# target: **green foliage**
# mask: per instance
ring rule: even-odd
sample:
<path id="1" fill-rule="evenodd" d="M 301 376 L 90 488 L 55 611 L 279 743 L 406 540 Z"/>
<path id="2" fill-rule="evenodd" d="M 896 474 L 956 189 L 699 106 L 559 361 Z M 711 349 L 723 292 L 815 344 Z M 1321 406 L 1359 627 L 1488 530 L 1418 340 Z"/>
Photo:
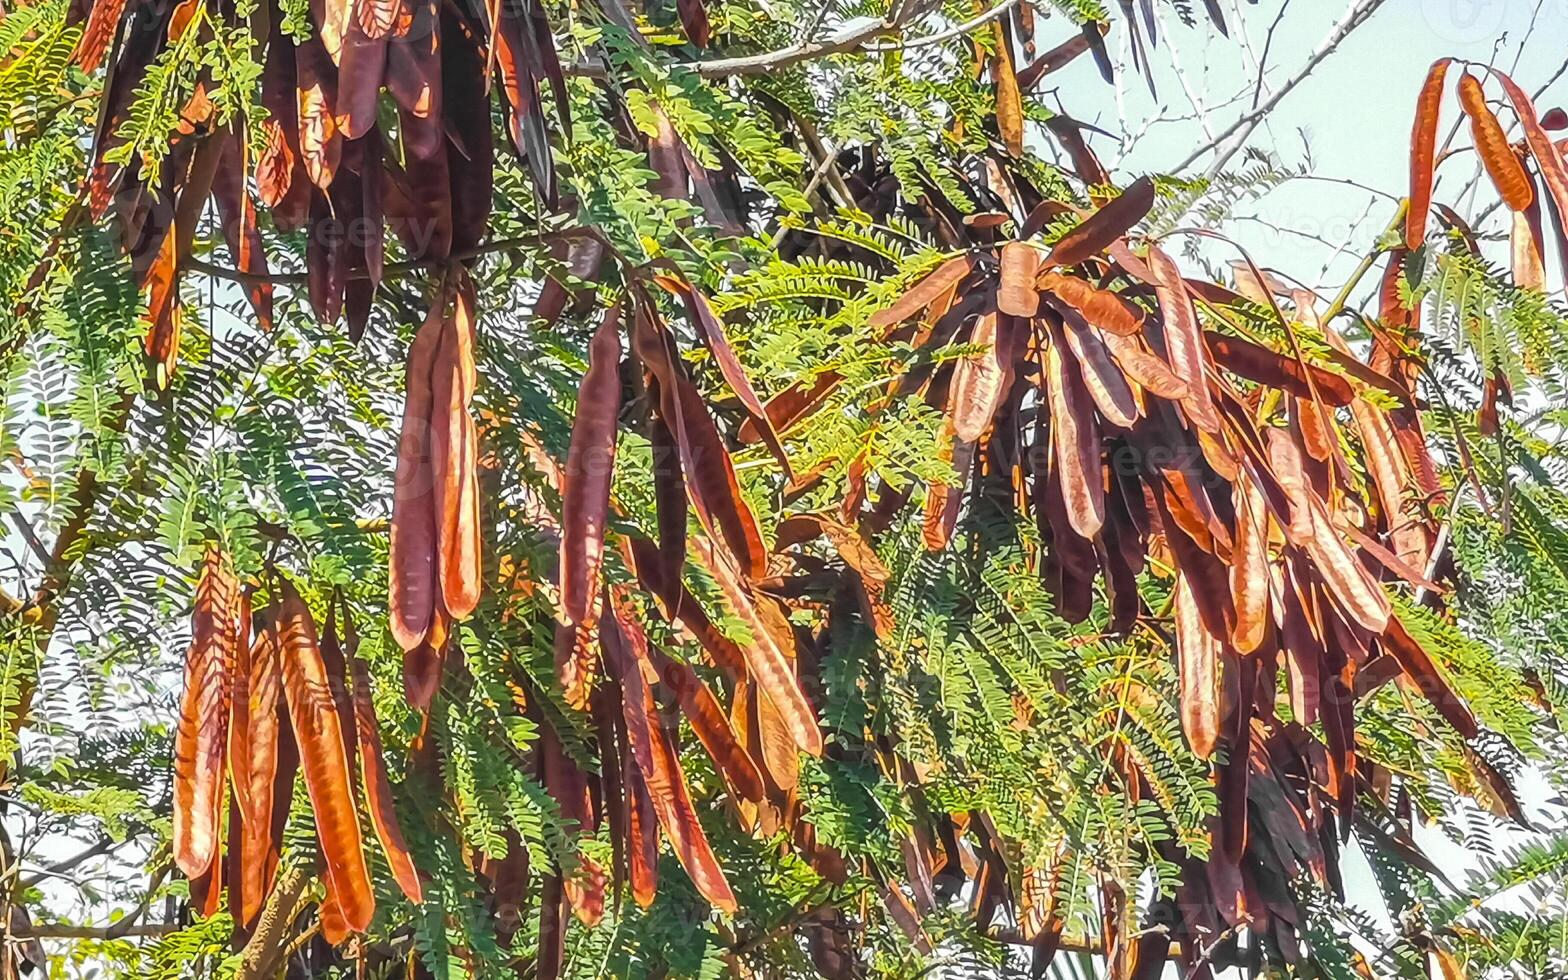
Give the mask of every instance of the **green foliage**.
<path id="1" fill-rule="evenodd" d="M 1415 301 L 1430 297 L 1436 314 L 1433 331 L 1456 346 L 1470 350 L 1483 377 L 1497 375 L 1510 387 L 1542 386 L 1542 397 L 1557 400 L 1564 391 L 1561 365 L 1568 359 L 1568 324 L 1563 311 L 1539 291 L 1511 286 L 1501 272 L 1468 251 L 1462 242 L 1426 258 L 1428 267 L 1416 288 L 1404 294 Z"/>
<path id="2" fill-rule="evenodd" d="M 535 241 L 549 226 L 516 159 L 500 155 L 491 241 L 516 243 L 475 260 L 481 294 L 479 414 L 503 423 L 485 433 L 487 581 L 502 583 L 458 632 L 459 655 L 426 727 L 402 698 L 401 653 L 385 628 L 387 521 L 406 347 L 427 300 L 424 277 L 389 278 L 362 344 L 314 322 L 301 291 L 281 286 L 276 327 L 260 333 L 236 288 L 188 276 L 180 368 L 166 392 L 145 390 L 140 305 L 127 262 L 105 228 L 73 216 L 97 108 L 96 84 L 68 65 L 80 28 L 66 25 L 66 0 L 45 0 L 0 19 L 0 461 L 0 507 L 28 528 L 10 540 L 23 591 L 0 621 L 0 758 L 18 759 L 6 797 L 28 869 L 105 837 L 115 843 L 112 888 L 76 883 L 25 894 L 34 921 L 66 927 L 186 901 L 186 884 L 168 873 L 170 734 L 198 555 L 218 541 L 250 581 L 269 558 L 291 571 L 318 610 L 341 587 L 361 629 L 401 822 L 426 883 L 427 902 L 409 907 L 372 847 L 379 914 L 366 940 L 415 957 L 436 978 L 500 977 L 537 952 L 538 889 L 530 889 L 514 939 L 500 933 L 482 887 L 486 867 L 523 853 L 536 877 L 611 862 L 612 829 L 573 826 L 537 777 L 535 753 L 547 721 L 572 759 L 594 763 L 590 723 L 565 704 L 553 678 L 554 605 L 545 591 L 510 586 L 549 579 L 559 501 L 525 453 L 520 429 L 563 458 L 592 327 L 623 279 L 614 263 L 580 286 L 595 297 L 542 330 L 531 313 L 542 277 L 564 278 L 563 254 Z M 569 977 L 720 977 L 737 961 L 772 976 L 816 975 L 798 930 L 837 917 L 853 921 L 870 976 L 1022 974 L 1024 952 L 974 929 L 951 895 L 920 923 L 932 946 L 923 953 L 887 908 L 882 888 L 906 877 L 905 849 L 922 811 L 985 813 L 1015 868 L 1052 869 L 1070 940 L 1099 936 L 1098 888 L 1111 882 L 1140 902 L 1176 893 L 1184 860 L 1203 861 L 1218 804 L 1209 769 L 1182 737 L 1170 642 L 1152 619 L 1113 637 L 1102 605 L 1078 626 L 1062 621 L 1040 579 L 1038 534 L 1030 521 L 976 508 L 946 552 L 932 555 L 907 517 L 878 540 L 896 634 L 880 641 L 858 614 L 832 616 L 816 697 L 830 751 L 803 763 L 796 798 L 819 843 L 844 858 L 842 881 L 815 869 L 786 839 L 740 832 L 720 776 L 688 730 L 680 761 L 742 910 L 732 918 L 713 913 L 668 853 L 650 909 L 613 890 L 601 923 L 567 925 Z M 556 148 L 574 224 L 592 225 L 631 263 L 668 258 L 707 291 L 746 372 L 764 398 L 833 374 L 842 379 L 810 422 L 785 434 L 793 466 L 817 481 L 789 488 L 760 446 L 734 447 L 741 482 L 768 535 L 788 513 L 829 513 L 855 478 L 887 495 L 957 480 L 942 452 L 941 412 L 918 398 L 886 399 L 895 378 L 973 350 L 919 350 L 867 321 L 949 256 L 915 208 L 867 214 L 839 197 L 854 151 L 869 152 L 901 202 L 940 194 L 965 213 L 986 209 L 960 171 L 989 148 L 995 92 L 968 69 L 969 39 L 814 60 L 755 77 L 710 79 L 693 70 L 669 4 L 652 4 L 635 35 L 590 11 L 549 4 L 568 56 L 600 59 L 610 80 L 570 78 L 574 132 Z M 1473 970 L 1562 971 L 1568 845 L 1548 831 L 1528 838 L 1463 798 L 1484 791 L 1486 768 L 1562 790 L 1567 781 L 1568 463 L 1559 444 L 1568 342 L 1563 310 L 1456 247 L 1424 257 L 1429 267 L 1403 294 L 1431 307 L 1428 430 L 1446 466 L 1443 509 L 1459 577 L 1450 617 L 1403 598 L 1397 608 L 1486 730 L 1466 745 L 1423 699 L 1387 685 L 1357 705 L 1361 755 L 1387 772 L 1411 812 L 1377 809 L 1357 831 L 1387 917 L 1301 884 L 1312 975 L 1355 977 L 1355 949 L 1380 948 L 1379 972 L 1421 976 L 1424 940 L 1454 952 Z M 230 23 L 206 7 L 142 79 L 109 157 L 156 180 L 196 80 L 208 83 L 219 123 L 260 120 L 255 46 L 243 3 Z M 231 976 L 226 911 L 156 937 L 51 942 L 63 975 Z M 641 135 L 658 135 L 662 115 L 704 170 L 733 165 L 751 210 L 734 223 L 701 202 L 660 197 L 650 159 L 611 120 L 612 101 Z M 1202 180 L 1164 179 L 1150 231 L 1227 221 L 1237 205 L 1292 175 L 1272 160 L 1249 156 L 1239 169 Z M 710 3 L 726 56 L 777 49 L 811 34 L 820 4 Z M 1485 860 L 1481 872 L 1447 883 L 1388 847 L 1418 815 Z M 653 529 L 652 457 L 645 439 L 622 435 L 614 489 L 618 528 Z M 690 367 L 727 433 L 741 417 L 693 324 L 666 303 Z M 1520 391 L 1496 434 L 1483 437 L 1474 420 L 1486 377 L 1496 374 Z M 1088 205 L 1086 189 L 1034 157 L 1017 165 L 1045 197 Z M 316 869 L 308 800 L 296 789 L 284 861 Z M 688 566 L 686 581 L 723 633 L 747 638 L 706 574 Z M 1108 17 L 1092 0 L 1052 2 L 1052 27 Z M 660 646 L 716 681 L 690 640 L 654 624 Z M 304 242 L 266 229 L 275 268 L 299 270 Z M 889 13 L 882 2 L 839 2 L 820 12 L 837 22 Z M 1281 330 L 1267 310 L 1233 313 L 1262 338 Z M 1150 609 L 1166 609 L 1168 584 L 1151 574 L 1139 582 Z M 309 4 L 288 0 L 286 33 L 309 34 Z M 210 221 L 196 238 L 201 257 L 222 256 Z M 73 523 L 85 529 L 60 556 L 46 550 Z M 918 793 L 885 751 L 922 769 Z M 973 13 L 957 3 L 933 20 L 960 23 Z M 1311 357 L 1327 349 L 1321 335 L 1300 331 Z M 610 580 L 631 579 L 612 553 Z M 1030 97 L 1030 120 L 1052 111 Z"/>

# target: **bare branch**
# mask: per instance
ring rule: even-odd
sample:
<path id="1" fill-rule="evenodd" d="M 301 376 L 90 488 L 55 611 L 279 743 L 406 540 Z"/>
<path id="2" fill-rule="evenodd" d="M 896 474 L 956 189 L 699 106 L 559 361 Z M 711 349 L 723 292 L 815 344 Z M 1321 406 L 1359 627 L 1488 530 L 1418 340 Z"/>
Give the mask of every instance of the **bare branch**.
<path id="1" fill-rule="evenodd" d="M 1241 148 L 1260 122 L 1295 88 L 1338 48 L 1343 41 L 1383 5 L 1384 0 L 1354 0 L 1343 16 L 1297 72 L 1257 108 L 1241 116 L 1214 138 L 1196 149 L 1171 171 L 1178 172 L 1187 169 L 1206 153 L 1218 151 L 1215 160 L 1209 165 L 1208 174 L 1215 174 Z"/>
<path id="2" fill-rule="evenodd" d="M 875 38 L 897 33 L 903 24 L 895 19 L 859 18 L 850 22 L 834 34 L 820 41 L 807 40 L 784 48 L 752 55 L 687 63 L 683 66 L 706 78 L 718 78 L 736 75 L 771 71 L 814 59 L 855 50 Z"/>
<path id="3" fill-rule="evenodd" d="M 908 25 L 929 13 L 936 5 L 929 0 L 915 0 L 906 4 L 897 4 L 886 18 L 862 17 L 848 22 L 835 33 L 821 40 L 813 39 L 809 31 L 806 39 L 780 49 L 737 57 L 680 63 L 678 67 L 692 71 L 705 78 L 721 78 L 740 75 L 765 73 L 820 58 L 857 51 L 884 52 L 930 45 L 964 36 L 1000 17 L 1021 0 L 1004 0 L 971 20 L 929 36 L 879 45 L 871 43 L 879 38 L 897 35 Z M 583 63 L 567 69 L 570 74 L 601 77 L 608 73 L 606 67 L 599 63 Z"/>
<path id="4" fill-rule="evenodd" d="M 1289 0 L 1285 0 L 1268 28 L 1262 52 L 1259 58 L 1256 80 L 1252 101 L 1253 108 L 1257 107 L 1266 87 L 1267 64 L 1277 30 L 1290 5 Z"/>
<path id="5" fill-rule="evenodd" d="M 104 926 L 90 926 L 55 924 L 35 924 L 31 931 L 31 937 L 42 939 L 77 939 L 104 940 L 120 938 L 136 938 L 159 937 L 181 930 L 181 926 L 171 923 L 152 923 L 122 927 L 117 923 Z"/>
<path id="6" fill-rule="evenodd" d="M 53 558 L 38 536 L 32 525 L 20 511 L 12 510 L 11 515 L 13 522 L 27 544 L 46 569 L 52 564 Z"/>
<path id="7" fill-rule="evenodd" d="M 105 836 L 89 847 L 71 857 L 52 863 L 39 872 L 20 881 L 19 888 L 24 890 L 38 884 L 45 876 L 65 873 L 96 857 L 109 852 L 121 843 Z"/>
<path id="8" fill-rule="evenodd" d="M 383 268 L 383 279 L 394 278 L 413 273 L 426 271 L 434 266 L 516 248 L 539 246 L 553 241 L 593 236 L 589 229 L 569 228 L 559 230 L 495 240 L 452 255 L 442 260 L 419 260 L 388 263 Z M 193 257 L 183 259 L 183 268 L 206 275 L 246 285 L 266 284 L 298 286 L 308 284 L 308 273 L 274 273 L 262 275 L 222 266 Z M 349 278 L 368 278 L 368 273 L 362 270 L 349 273 Z"/>
<path id="9" fill-rule="evenodd" d="M 968 21 L 931 35 L 887 44 L 867 44 L 865 50 L 873 52 L 882 52 L 909 49 L 940 43 L 952 39 L 964 36 L 1000 17 L 1016 6 L 1019 0 L 1002 0 L 1002 2 Z"/>
<path id="10" fill-rule="evenodd" d="M 1230 0 L 1230 8 L 1235 19 L 1234 38 L 1241 50 L 1248 68 L 1254 75 L 1259 89 L 1266 89 L 1272 94 L 1272 88 L 1268 87 L 1265 78 L 1266 54 L 1260 58 L 1253 45 L 1250 29 L 1250 19 L 1243 14 L 1238 0 Z M 1275 25 L 1284 14 L 1289 2 L 1282 4 L 1276 15 Z M 1255 97 L 1254 108 L 1257 103 Z"/>

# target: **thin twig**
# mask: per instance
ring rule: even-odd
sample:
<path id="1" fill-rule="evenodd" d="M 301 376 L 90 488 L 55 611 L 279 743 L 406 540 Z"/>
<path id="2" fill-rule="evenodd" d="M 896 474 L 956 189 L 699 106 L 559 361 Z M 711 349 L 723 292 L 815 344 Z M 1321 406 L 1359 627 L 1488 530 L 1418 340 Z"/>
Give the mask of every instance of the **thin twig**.
<path id="1" fill-rule="evenodd" d="M 46 570 L 51 564 L 53 559 L 49 551 L 43 544 L 31 524 L 20 511 L 12 510 L 11 517 L 18 530 L 29 547 L 42 562 Z"/>
<path id="2" fill-rule="evenodd" d="M 1264 63 L 1254 50 L 1249 28 L 1252 19 L 1243 15 L 1238 0 L 1231 0 L 1231 10 L 1235 18 L 1235 34 L 1234 39 L 1241 51 L 1249 69 L 1254 73 L 1258 85 L 1263 85 Z M 1286 4 L 1281 7 L 1279 16 L 1283 16 Z"/>
<path id="3" fill-rule="evenodd" d="M 939 43 L 966 35 L 1000 17 L 1016 6 L 1019 0 L 1002 0 L 1002 2 L 970 20 L 932 35 L 886 44 L 867 44 L 864 49 L 869 52 L 885 52 L 911 49 Z"/>
<path id="4" fill-rule="evenodd" d="M 1397 204 L 1402 200 L 1399 196 L 1379 188 L 1349 178 L 1308 173 L 1299 173 L 1291 176 L 1289 180 L 1304 180 L 1334 183 L 1345 185 L 1375 196 L 1379 196 L 1387 200 L 1391 203 Z"/>
<path id="5" fill-rule="evenodd" d="M 452 255 L 444 259 L 415 260 L 389 263 L 383 267 L 382 279 L 396 278 L 411 273 L 420 272 L 454 261 L 461 261 L 496 252 L 522 247 L 535 247 L 556 241 L 592 236 L 593 232 L 589 229 L 575 227 L 491 241 Z M 271 273 L 263 275 L 218 265 L 190 256 L 182 262 L 188 270 L 246 285 L 270 284 L 275 285 L 306 285 L 309 280 L 309 273 Z M 360 270 L 349 273 L 349 278 L 369 278 L 367 271 Z"/>
<path id="6" fill-rule="evenodd" d="M 823 0 L 810 22 L 800 36 L 801 39 L 808 42 L 815 39 L 817 33 L 834 5 L 832 0 Z"/>
<path id="7" fill-rule="evenodd" d="M 1020 0 L 1007 0 L 971 21 L 933 36 L 887 46 L 876 46 L 869 43 L 878 38 L 898 34 L 905 26 L 918 20 L 936 8 L 935 0 L 914 0 L 896 6 L 886 18 L 857 18 L 840 27 L 837 32 L 819 41 L 808 35 L 804 40 L 775 50 L 737 57 L 680 63 L 677 67 L 692 71 L 705 78 L 720 78 L 738 75 L 767 73 L 819 58 L 861 50 L 876 52 L 936 43 L 963 35 L 991 21 L 1016 4 Z M 604 65 L 591 64 L 574 66 L 569 73 L 598 75 L 606 72 Z"/>
<path id="8" fill-rule="evenodd" d="M 1338 243 L 1331 243 L 1331 253 L 1324 261 L 1314 282 L 1314 292 L 1316 286 L 1321 283 L 1335 261 L 1348 250 L 1349 245 L 1362 225 L 1371 214 L 1377 203 L 1375 198 L 1369 199 L 1360 216 L 1352 224 L 1348 233 Z"/>
<path id="9" fill-rule="evenodd" d="M 1297 72 L 1257 108 L 1241 116 L 1216 137 L 1197 148 L 1171 171 L 1178 172 L 1189 167 L 1205 154 L 1217 150 L 1218 154 L 1208 169 L 1211 174 L 1221 168 L 1240 148 L 1262 119 L 1270 112 L 1319 65 L 1331 55 L 1351 33 L 1363 24 L 1383 4 L 1384 0 L 1355 0 L 1331 31 Z"/>
<path id="10" fill-rule="evenodd" d="M 1167 43 L 1167 49 L 1171 65 L 1182 89 L 1197 116 L 1200 127 L 1206 139 L 1213 139 L 1214 133 L 1210 118 L 1210 110 L 1204 104 L 1200 95 L 1194 88 L 1180 60 L 1176 43 Z M 1163 21 L 1156 7 L 1156 19 L 1160 20 L 1163 31 Z M 1169 38 L 1170 32 L 1165 32 Z"/>
<path id="11" fill-rule="evenodd" d="M 1329 324 L 1345 309 L 1352 293 L 1382 253 L 1374 246 L 1361 261 L 1330 304 L 1320 317 L 1322 323 Z M 1385 234 L 1399 227 L 1403 222 L 1409 203 L 1402 201 L 1390 223 L 1385 228 Z"/>
<path id="12" fill-rule="evenodd" d="M 1437 535 L 1423 575 L 1424 581 L 1431 582 L 1446 551 L 1451 530 L 1452 516 L 1457 510 L 1460 495 L 1462 495 L 1465 485 L 1461 484 L 1456 492 L 1454 500 L 1451 504 L 1449 514 L 1440 527 Z M 1424 603 L 1428 590 L 1425 585 L 1420 585 L 1413 595 L 1413 603 L 1418 606 Z"/>
<path id="13" fill-rule="evenodd" d="M 19 888 L 23 890 L 36 886 L 45 876 L 65 873 L 96 857 L 113 850 L 120 843 L 106 837 L 101 839 L 91 846 L 71 857 L 51 864 L 19 882 Z"/>
<path id="14" fill-rule="evenodd" d="M 123 938 L 137 938 L 160 937 L 181 930 L 182 926 L 171 923 L 150 923 L 120 927 L 118 922 L 104 926 L 91 926 L 56 924 L 38 924 L 33 926 L 30 936 L 43 939 L 105 940 Z"/>
<path id="15" fill-rule="evenodd" d="M 1253 108 L 1257 107 L 1264 91 L 1267 63 L 1277 29 L 1290 5 L 1290 0 L 1284 0 L 1267 31 L 1262 52 L 1259 57 L 1256 73 L 1256 81 L 1252 101 Z"/>
<path id="16" fill-rule="evenodd" d="M 1538 87 L 1533 95 L 1532 99 L 1539 99 L 1551 85 L 1563 76 L 1565 72 L 1568 72 L 1568 59 L 1565 59 L 1554 72 L 1542 85 Z"/>
<path id="17" fill-rule="evenodd" d="M 285 962 L 297 954 L 320 932 L 321 924 L 319 919 L 313 922 L 302 932 L 293 938 L 281 958 Z"/>
<path id="18" fill-rule="evenodd" d="M 746 56 L 687 63 L 682 66 L 706 78 L 717 78 L 777 70 L 802 62 L 855 50 L 874 38 L 896 33 L 903 25 L 898 21 L 873 18 L 857 18 L 832 35 L 820 41 L 808 40 L 777 50 Z"/>

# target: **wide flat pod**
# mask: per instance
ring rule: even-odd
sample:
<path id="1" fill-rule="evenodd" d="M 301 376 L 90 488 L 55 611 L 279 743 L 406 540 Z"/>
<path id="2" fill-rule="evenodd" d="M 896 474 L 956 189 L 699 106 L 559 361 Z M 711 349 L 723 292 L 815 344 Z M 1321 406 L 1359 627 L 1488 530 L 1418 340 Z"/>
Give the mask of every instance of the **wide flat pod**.
<path id="1" fill-rule="evenodd" d="M 435 365 L 445 327 L 452 290 L 443 284 L 411 345 L 407 361 L 405 405 L 398 447 L 389 546 L 389 610 L 392 636 L 406 652 L 420 646 L 435 617 L 438 599 L 437 558 L 437 525 L 435 507 L 436 470 L 432 454 L 436 418 L 433 385 Z"/>
<path id="2" fill-rule="evenodd" d="M 283 682 L 290 722 L 297 740 L 317 834 L 325 860 L 329 887 L 350 930 L 363 931 L 369 926 L 375 907 L 359 826 L 352 769 L 346 751 L 349 744 L 337 701 L 333 696 L 315 625 L 301 595 L 285 580 L 280 578 L 276 625 Z"/>
<path id="3" fill-rule="evenodd" d="M 219 848 L 230 707 L 230 675 L 235 665 L 238 647 L 248 631 L 239 584 L 225 554 L 213 547 L 206 555 L 197 589 L 192 642 L 186 657 L 185 684 L 175 742 L 173 830 L 172 842 L 176 862 L 189 878 L 197 878 L 213 868 Z"/>

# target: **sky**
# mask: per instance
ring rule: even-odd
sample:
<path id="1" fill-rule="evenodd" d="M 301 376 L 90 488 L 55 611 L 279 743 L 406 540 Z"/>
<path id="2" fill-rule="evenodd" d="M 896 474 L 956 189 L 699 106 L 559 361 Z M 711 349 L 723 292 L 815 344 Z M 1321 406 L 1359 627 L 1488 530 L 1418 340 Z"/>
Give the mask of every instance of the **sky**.
<path id="1" fill-rule="evenodd" d="M 1533 94 L 1568 61 L 1568 0 L 1385 0 L 1373 14 L 1280 101 L 1248 143 L 1275 153 L 1284 167 L 1305 168 L 1312 178 L 1292 180 L 1244 208 L 1228 231 L 1265 263 L 1312 285 L 1339 286 L 1362 251 L 1388 223 L 1396 202 L 1336 181 L 1352 180 L 1400 197 L 1408 186 L 1408 149 L 1412 115 L 1418 91 L 1433 60 L 1445 56 L 1495 64 Z M 1116 87 L 1105 84 L 1088 56 L 1040 82 L 1069 114 L 1113 132 L 1142 133 L 1127 149 L 1100 135 L 1091 144 L 1121 181 L 1145 172 L 1171 173 L 1206 139 L 1203 122 L 1195 119 L 1189 92 L 1205 107 L 1210 131 L 1221 131 L 1251 105 L 1257 62 L 1265 64 L 1263 99 L 1294 76 L 1350 8 L 1352 0 L 1293 0 L 1252 3 L 1219 0 L 1231 29 L 1230 39 L 1207 27 L 1185 28 L 1162 2 L 1162 33 L 1151 57 L 1157 99 L 1137 73 L 1123 72 Z M 1453 157 L 1439 172 L 1437 200 L 1449 203 L 1476 172 L 1473 155 Z M 1439 133 L 1444 135 L 1460 116 L 1451 73 Z M 1568 77 L 1549 87 L 1538 106 L 1568 105 Z M 1059 17 L 1039 30 L 1042 50 L 1071 31 Z M 1118 16 L 1108 44 L 1125 59 L 1126 21 Z M 1202 174 L 1209 153 L 1183 174 Z M 1491 192 L 1483 181 L 1478 189 L 1484 204 Z M 1203 4 L 1192 0 L 1201 20 Z M 1224 104 L 1241 93 L 1242 103 Z M 1495 214 L 1490 227 L 1502 230 Z"/>

